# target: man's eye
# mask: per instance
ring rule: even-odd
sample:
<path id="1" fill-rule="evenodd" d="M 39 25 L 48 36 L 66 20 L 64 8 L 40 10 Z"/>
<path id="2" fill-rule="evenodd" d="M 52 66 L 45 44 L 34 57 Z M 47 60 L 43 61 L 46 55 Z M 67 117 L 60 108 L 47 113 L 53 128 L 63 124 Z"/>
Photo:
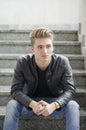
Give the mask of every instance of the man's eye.
<path id="1" fill-rule="evenodd" d="M 50 48 L 52 46 L 48 45 L 47 44 L 47 48 Z"/>
<path id="2" fill-rule="evenodd" d="M 39 49 L 42 49 L 42 46 L 38 46 Z"/>

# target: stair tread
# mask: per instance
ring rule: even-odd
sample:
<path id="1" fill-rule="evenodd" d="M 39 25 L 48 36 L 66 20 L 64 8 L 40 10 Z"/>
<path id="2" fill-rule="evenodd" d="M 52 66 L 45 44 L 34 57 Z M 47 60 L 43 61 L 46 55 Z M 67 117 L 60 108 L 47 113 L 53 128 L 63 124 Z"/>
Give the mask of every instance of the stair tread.
<path id="1" fill-rule="evenodd" d="M 76 91 L 78 93 L 86 93 L 86 89 L 84 88 L 77 88 Z"/>
<path id="2" fill-rule="evenodd" d="M 10 92 L 11 86 L 1 86 L 0 84 L 0 95 L 6 94 L 6 95 L 10 94 Z"/>
<path id="3" fill-rule="evenodd" d="M 31 45 L 31 44 L 30 40 L 0 40 L 0 45 Z M 53 40 L 54 45 L 62 45 L 60 44 L 64 45 L 62 44 L 67 45 L 80 45 L 82 43 L 78 41 L 59 41 L 55 40 L 54 42 Z"/>
<path id="4" fill-rule="evenodd" d="M 28 33 L 31 32 L 32 28 L 32 27 L 28 29 L 0 29 L 0 33 L 18 33 L 16 32 L 21 33 L 26 33 L 24 32 Z M 73 33 L 77 33 L 78 29 L 59 29 L 55 27 L 51 29 L 56 33 L 57 32 L 61 32 L 66 33 L 64 32 Z"/>
<path id="5" fill-rule="evenodd" d="M 4 73 L 12 74 L 14 71 L 14 69 L 4 68 L 0 68 L 0 74 L 6 74 Z"/>
<path id="6" fill-rule="evenodd" d="M 14 72 L 14 69 L 13 68 L 9 69 L 11 68 L 0 68 L 0 74 L 2 74 L 9 73 L 9 74 Z M 78 74 L 86 74 L 86 70 L 73 70 L 74 75 L 75 73 Z"/>
<path id="7" fill-rule="evenodd" d="M 54 43 L 53 41 L 54 45 L 66 45 L 64 46 L 69 45 L 71 45 L 69 46 L 74 45 L 80 45 L 82 44 L 78 41 L 54 41 Z"/>
<path id="8" fill-rule="evenodd" d="M 86 70 L 73 70 L 73 74 L 84 75 L 86 75 Z"/>
<path id="9" fill-rule="evenodd" d="M 78 23 L 74 24 L 76 23 L 72 24 L 55 24 L 45 25 L 47 24 L 41 25 L 42 24 L 33 25 L 29 24 L 31 25 L 27 24 L 20 25 L 16 24 L 14 24 L 10 25 L 12 24 L 8 25 L 10 24 L 4 25 L 5 24 L 1 25 L 0 26 L 0 30 L 8 30 L 6 31 L 11 30 L 9 31 L 14 30 L 30 30 L 34 28 L 35 26 L 35 28 L 41 26 L 39 27 L 44 27 L 42 26 L 47 27 L 51 29 L 52 29 L 56 30 L 54 29 L 59 30 L 78 30 L 79 28 L 79 24 Z"/>
<path id="10" fill-rule="evenodd" d="M 30 24 L 26 25 L 28 24 L 20 25 L 16 24 L 18 25 L 15 24 L 11 25 L 7 24 L 9 25 L 0 25 L 0 32 L 1 30 L 4 31 L 10 31 L 17 30 L 15 31 L 20 30 L 27 30 L 25 31 L 30 30 L 32 30 L 35 26 L 35 28 L 40 26 L 41 27 L 45 26 L 46 27 L 47 27 L 53 30 L 77 30 L 77 32 L 79 28 L 79 24 L 78 23 L 74 24 L 56 24 L 44 25 L 46 24 L 42 25 L 41 24 L 35 25 L 28 25 Z"/>
<path id="11" fill-rule="evenodd" d="M 17 53 L 15 54 L 16 53 L 11 54 L 7 53 L 0 53 L 0 58 L 5 59 L 6 58 L 13 59 L 11 58 L 15 59 L 14 58 L 16 59 L 21 56 L 25 55 L 27 55 L 22 53 L 22 54 Z M 70 54 L 64 54 L 62 55 L 69 57 L 67 58 L 76 59 L 84 59 L 84 55 L 82 55 L 76 54 L 78 55 Z"/>

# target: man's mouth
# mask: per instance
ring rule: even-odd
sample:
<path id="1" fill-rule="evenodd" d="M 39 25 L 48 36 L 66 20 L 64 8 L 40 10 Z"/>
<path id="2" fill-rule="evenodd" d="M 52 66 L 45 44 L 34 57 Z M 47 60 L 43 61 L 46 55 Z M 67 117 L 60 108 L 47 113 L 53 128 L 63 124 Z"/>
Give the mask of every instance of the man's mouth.
<path id="1" fill-rule="evenodd" d="M 47 58 L 49 56 L 47 55 L 42 55 L 43 58 Z"/>

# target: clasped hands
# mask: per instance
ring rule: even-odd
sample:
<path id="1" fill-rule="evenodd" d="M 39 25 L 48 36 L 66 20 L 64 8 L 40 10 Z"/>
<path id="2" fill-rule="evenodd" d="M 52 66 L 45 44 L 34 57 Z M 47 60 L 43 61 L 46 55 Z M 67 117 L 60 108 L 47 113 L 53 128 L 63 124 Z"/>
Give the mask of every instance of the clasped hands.
<path id="1" fill-rule="evenodd" d="M 35 114 L 39 116 L 39 115 L 48 116 L 53 113 L 56 109 L 55 105 L 52 101 L 52 103 L 48 103 L 42 100 L 38 102 L 37 102 L 33 100 L 32 100 L 29 106 L 31 107 Z"/>

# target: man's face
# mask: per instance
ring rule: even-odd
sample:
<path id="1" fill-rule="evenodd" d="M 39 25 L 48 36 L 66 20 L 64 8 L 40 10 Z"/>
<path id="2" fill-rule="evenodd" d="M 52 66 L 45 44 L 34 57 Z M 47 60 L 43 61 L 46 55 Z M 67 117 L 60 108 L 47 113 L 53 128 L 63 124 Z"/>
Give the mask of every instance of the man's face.
<path id="1" fill-rule="evenodd" d="M 50 61 L 53 50 L 53 46 L 52 39 L 48 38 L 37 38 L 35 41 L 34 46 L 33 44 L 32 50 L 35 55 L 35 59 L 38 61 L 43 63 L 44 61 L 44 63 L 48 61 Z"/>

